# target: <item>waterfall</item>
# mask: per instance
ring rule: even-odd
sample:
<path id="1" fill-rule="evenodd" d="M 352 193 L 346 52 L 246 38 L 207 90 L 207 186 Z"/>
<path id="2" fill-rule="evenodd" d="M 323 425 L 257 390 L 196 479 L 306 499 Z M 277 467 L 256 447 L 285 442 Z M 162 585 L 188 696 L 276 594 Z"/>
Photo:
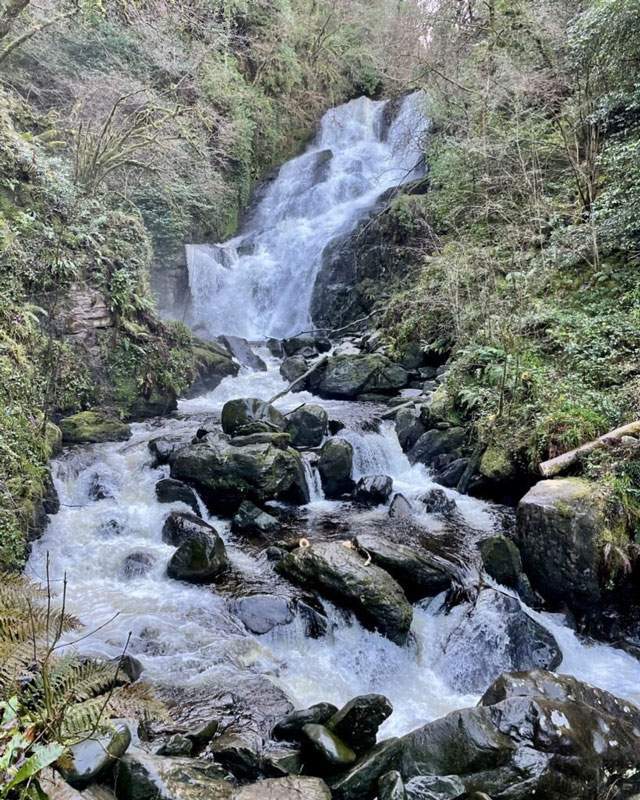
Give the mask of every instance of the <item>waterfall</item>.
<path id="1" fill-rule="evenodd" d="M 388 102 L 359 98 L 329 111 L 323 118 L 316 138 L 303 154 L 284 164 L 238 235 L 224 244 L 187 246 L 187 261 L 191 299 L 189 322 L 201 335 L 233 334 L 252 339 L 288 336 L 310 327 L 309 309 L 314 285 L 324 249 L 333 239 L 350 231 L 388 189 L 423 175 L 421 144 L 429 124 L 421 108 L 425 99 L 420 92 L 404 98 L 395 118 L 389 119 L 392 108 Z"/>

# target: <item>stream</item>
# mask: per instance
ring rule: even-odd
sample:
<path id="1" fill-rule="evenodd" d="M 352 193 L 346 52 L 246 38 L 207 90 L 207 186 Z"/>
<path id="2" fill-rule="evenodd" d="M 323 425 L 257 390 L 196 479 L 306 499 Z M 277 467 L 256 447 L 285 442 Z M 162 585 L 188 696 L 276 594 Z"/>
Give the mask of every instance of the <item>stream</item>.
<path id="1" fill-rule="evenodd" d="M 328 603 L 324 603 L 329 625 L 326 635 L 309 639 L 300 616 L 262 635 L 252 635 L 233 612 L 233 592 L 171 580 L 165 566 L 175 549 L 161 541 L 162 524 L 172 510 L 189 510 L 183 503 L 161 504 L 154 493 L 157 481 L 169 475 L 168 467 L 154 467 L 147 442 L 156 437 L 193 433 L 204 419 L 218 417 L 226 400 L 242 397 L 268 399 L 286 387 L 277 360 L 264 348 L 255 349 L 267 366 L 266 372 L 243 367 L 238 376 L 225 378 L 214 391 L 180 402 L 176 417 L 134 424 L 130 441 L 69 448 L 51 465 L 62 508 L 33 547 L 27 573 L 43 581 L 48 565 L 54 588 L 59 590 L 65 573 L 68 581 L 67 610 L 77 615 L 91 633 L 74 646 L 83 653 L 111 657 L 119 655 L 130 633 L 129 652 L 142 661 L 145 679 L 156 685 L 201 690 L 249 673 L 266 677 L 282 689 L 297 707 L 325 700 L 340 705 L 359 694 L 378 692 L 389 697 L 395 711 L 383 726 L 382 735 L 397 735 L 478 700 L 479 694 L 458 692 L 459 676 L 474 668 L 475 648 L 456 648 L 455 664 L 444 652 L 444 645 L 456 632 L 456 615 L 444 613 L 440 596 L 416 605 L 410 642 L 401 648 Z M 189 322 L 201 335 L 233 334 L 261 340 L 288 335 L 309 328 L 311 295 L 324 247 L 335 237 L 349 231 L 387 189 L 421 175 L 416 134 L 428 130 L 417 96 L 411 95 L 393 120 L 385 116 L 386 104 L 362 98 L 328 112 L 308 151 L 284 165 L 250 212 L 239 235 L 223 245 L 194 245 L 187 248 L 192 301 Z M 426 513 L 418 500 L 433 484 L 426 466 L 410 464 L 389 421 L 373 432 L 367 424 L 382 408 L 371 403 L 324 400 L 303 392 L 283 396 L 275 405 L 284 413 L 312 400 L 345 426 L 340 434 L 354 445 L 354 479 L 368 475 L 389 474 L 394 487 L 414 505 L 413 523 L 435 537 L 450 535 L 440 518 Z M 564 657 L 558 672 L 566 672 L 636 703 L 640 702 L 640 662 L 621 650 L 579 638 L 562 617 L 523 608 L 555 636 Z M 324 499 L 315 467 L 309 462 L 306 471 L 311 500 L 297 512 L 295 525 L 312 541 L 330 528 L 390 526 L 387 506 L 365 509 L 352 503 Z M 229 521 L 211 516 L 200 501 L 202 516 L 223 536 L 234 572 L 240 577 L 238 593 L 265 592 L 290 596 L 291 587 L 277 575 L 264 552 L 230 533 Z M 471 559 L 472 542 L 502 528 L 502 509 L 446 489 L 455 501 L 469 541 L 460 543 L 462 559 Z M 500 619 L 488 615 L 475 620 L 478 635 L 490 643 L 488 684 L 511 665 Z M 122 565 L 131 553 L 146 553 L 152 565 L 146 574 L 127 576 Z"/>

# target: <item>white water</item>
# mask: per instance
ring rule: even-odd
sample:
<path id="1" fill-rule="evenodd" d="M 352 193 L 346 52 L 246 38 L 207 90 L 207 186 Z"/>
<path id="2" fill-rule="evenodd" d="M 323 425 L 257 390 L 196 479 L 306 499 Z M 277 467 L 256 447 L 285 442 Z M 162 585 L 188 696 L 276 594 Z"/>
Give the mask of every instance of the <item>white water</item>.
<path id="1" fill-rule="evenodd" d="M 207 335 L 234 334 L 253 339 L 286 336 L 310 328 L 309 309 L 313 288 L 324 248 L 336 236 L 347 233 L 386 190 L 422 175 L 421 141 L 427 129 L 427 122 L 420 108 L 424 101 L 420 93 L 406 97 L 399 114 L 387 130 L 384 124 L 385 101 L 375 102 L 363 97 L 329 111 L 322 120 L 319 133 L 305 153 L 284 165 L 238 236 L 223 244 L 187 246 L 187 259 L 191 297 L 190 322 L 194 328 Z"/>
<path id="2" fill-rule="evenodd" d="M 154 487 L 167 468 L 151 469 L 147 441 L 155 436 L 194 432 L 202 416 L 218 415 L 227 400 L 243 396 L 269 399 L 285 387 L 275 360 L 263 352 L 268 372 L 242 371 L 237 377 L 225 379 L 213 392 L 179 403 L 183 419 L 136 425 L 131 441 L 73 449 L 54 462 L 54 479 L 63 505 L 35 546 L 27 570 L 36 578 L 45 579 L 47 556 L 56 587 L 68 575 L 68 606 L 94 633 L 76 644 L 83 653 L 119 655 L 131 632 L 130 652 L 142 660 L 147 678 L 160 684 L 215 687 L 218 680 L 248 670 L 270 676 L 300 707 L 323 699 L 339 704 L 362 692 L 380 692 L 388 696 L 396 710 L 384 728 L 386 734 L 401 733 L 478 699 L 452 690 L 452 671 L 443 655 L 443 643 L 455 635 L 456 615 L 444 616 L 438 599 L 415 608 L 411 642 L 402 649 L 327 605 L 331 626 L 326 638 L 307 639 L 299 620 L 258 638 L 249 634 L 214 587 L 198 587 L 171 580 L 164 573 L 173 549 L 161 542 L 161 529 L 169 512 L 187 507 L 157 503 Z M 349 227 L 386 187 L 402 178 L 402 159 L 392 144 L 400 134 L 398 125 L 389 141 L 380 141 L 382 105 L 360 99 L 325 116 L 319 137 L 306 154 L 284 166 L 240 238 L 223 246 L 189 250 L 195 321 L 206 324 L 208 332 L 258 334 L 290 332 L 304 327 L 321 247 L 339 231 Z M 354 477 L 387 473 L 416 510 L 415 521 L 436 536 L 442 529 L 441 521 L 425 513 L 419 498 L 433 484 L 426 468 L 408 463 L 390 422 L 375 433 L 364 430 L 375 409 L 367 404 L 320 400 L 305 392 L 285 396 L 276 405 L 285 412 L 306 401 L 320 403 L 347 427 L 339 434 L 351 442 L 355 452 Z M 640 662 L 609 646 L 582 642 L 560 617 L 528 611 L 555 635 L 565 657 L 561 669 L 636 702 L 640 700 Z M 326 516 L 390 525 L 385 506 L 361 514 L 348 504 L 325 500 L 312 465 L 306 464 L 312 499 L 306 509 L 309 527 Z M 249 584 L 257 579 L 274 581 L 274 592 L 282 590 L 264 557 L 242 546 L 229 533 L 227 523 L 205 516 L 224 536 L 233 565 Z M 489 505 L 446 489 L 455 499 L 462 517 L 478 536 L 493 529 L 494 519 Z M 140 550 L 156 559 L 146 576 L 125 578 L 122 568 L 125 557 Z M 313 160 L 329 145 L 333 152 L 329 173 L 323 183 L 310 176 Z M 88 495 L 97 475 L 113 497 L 93 501 Z M 481 619 L 488 641 L 499 634 L 499 622 Z M 253 256 L 237 254 L 237 247 L 249 237 L 256 244 Z M 399 119 L 409 120 L 411 105 Z M 464 654 L 473 667 L 474 652 Z"/>

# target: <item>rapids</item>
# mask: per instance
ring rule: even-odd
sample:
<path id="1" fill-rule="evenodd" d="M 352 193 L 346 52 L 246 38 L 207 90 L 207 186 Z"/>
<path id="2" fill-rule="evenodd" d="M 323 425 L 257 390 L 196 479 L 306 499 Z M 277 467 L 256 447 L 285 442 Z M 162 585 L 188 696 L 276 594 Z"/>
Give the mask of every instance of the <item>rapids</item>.
<path id="1" fill-rule="evenodd" d="M 166 577 L 166 564 L 174 549 L 161 542 L 162 524 L 171 510 L 188 510 L 181 503 L 159 504 L 154 484 L 169 473 L 167 467 L 152 468 L 147 442 L 154 437 L 194 431 L 201 419 L 219 414 L 226 400 L 241 397 L 269 398 L 285 387 L 276 362 L 265 350 L 266 373 L 242 369 L 237 377 L 224 379 L 214 391 L 180 403 L 176 418 L 134 424 L 130 441 L 72 448 L 53 461 L 53 475 L 62 505 L 40 540 L 34 543 L 27 573 L 43 581 L 48 568 L 57 592 L 67 576 L 67 610 L 77 615 L 91 633 L 74 644 L 84 654 L 118 656 L 130 635 L 129 652 L 142 660 L 145 678 L 155 684 L 191 688 L 214 687 L 219 679 L 251 673 L 269 677 L 300 707 L 323 700 L 340 704 L 361 693 L 381 692 L 390 698 L 395 710 L 383 729 L 387 734 L 404 732 L 455 709 L 475 703 L 477 696 L 457 693 L 452 687 L 451 667 L 443 657 L 444 644 L 455 632 L 456 614 L 444 615 L 440 597 L 416 606 L 410 643 L 402 649 L 326 603 L 330 624 L 326 637 L 308 639 L 299 618 L 262 636 L 251 635 L 232 611 L 231 597 L 210 587 L 189 585 Z M 305 153 L 284 165 L 254 207 L 239 235 L 225 244 L 189 246 L 188 257 L 192 303 L 188 320 L 198 332 L 236 334 L 255 338 L 291 334 L 309 326 L 309 304 L 323 249 L 331 239 L 354 226 L 388 188 L 422 174 L 418 142 L 429 126 L 420 112 L 420 95 L 408 96 L 393 120 L 385 103 L 358 99 L 327 113 L 317 136 Z M 401 449 L 391 422 L 372 433 L 365 424 L 377 410 L 372 404 L 320 400 L 304 392 L 285 396 L 275 405 L 286 411 L 312 399 L 345 425 L 342 434 L 355 449 L 354 477 L 383 473 L 392 476 L 395 489 L 414 503 L 416 524 L 439 536 L 443 524 L 420 509 L 418 499 L 433 483 L 425 466 L 411 465 Z M 640 702 L 640 662 L 618 649 L 580 639 L 561 616 L 526 611 L 554 633 L 565 657 L 559 671 L 565 671 L 633 701 Z M 221 532 L 243 589 L 286 594 L 292 590 L 274 571 L 264 554 L 233 537 L 225 520 L 212 518 L 201 503 L 202 515 Z M 386 506 L 368 510 L 325 499 L 314 466 L 306 463 L 311 502 L 301 510 L 308 537 L 327 519 L 382 525 L 388 519 Z M 454 498 L 471 537 L 485 535 L 498 525 L 498 508 L 445 489 Z M 133 552 L 145 552 L 154 563 L 146 575 L 126 578 L 122 562 Z M 496 658 L 504 656 L 499 621 L 484 617 L 477 623 L 495 643 Z M 473 666 L 475 653 L 469 649 L 455 666 L 457 673 Z"/>

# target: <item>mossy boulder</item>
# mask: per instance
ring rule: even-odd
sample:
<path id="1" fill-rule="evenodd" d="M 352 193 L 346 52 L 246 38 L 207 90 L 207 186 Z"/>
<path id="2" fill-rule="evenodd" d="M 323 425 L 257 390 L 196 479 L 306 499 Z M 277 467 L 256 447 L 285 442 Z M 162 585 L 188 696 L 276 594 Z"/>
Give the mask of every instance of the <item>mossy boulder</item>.
<path id="1" fill-rule="evenodd" d="M 508 452 L 500 447 L 494 446 L 490 446 L 485 451 L 482 456 L 479 466 L 479 473 L 488 480 L 494 482 L 505 482 L 514 479 L 516 472 L 515 466 Z"/>
<path id="2" fill-rule="evenodd" d="M 241 398 L 227 401 L 222 410 L 222 428 L 225 433 L 234 436 L 244 436 L 259 433 L 270 433 L 284 430 L 286 426 L 286 420 L 280 412 L 267 402 L 254 398 Z"/>
<path id="3" fill-rule="evenodd" d="M 131 436 L 131 430 L 129 425 L 119 420 L 102 410 L 97 409 L 93 410 L 80 412 L 60 420 L 59 425 L 62 435 L 64 444 L 99 443 L 111 441 L 125 441 Z"/>
<path id="4" fill-rule="evenodd" d="M 397 644 L 404 644 L 407 639 L 413 616 L 412 608 L 399 584 L 386 572 L 368 561 L 358 553 L 339 541 L 317 543 L 307 547 L 301 547 L 286 555 L 275 565 L 278 572 L 304 587 L 316 590 L 339 604 L 352 610 L 365 626 L 378 631 Z"/>
<path id="5" fill-rule="evenodd" d="M 515 587 L 522 572 L 522 561 L 519 550 L 514 542 L 502 535 L 496 535 L 483 540 L 479 545 L 485 570 L 497 582 L 510 587 Z"/>
<path id="6" fill-rule="evenodd" d="M 353 447 L 347 440 L 339 438 L 331 438 L 325 442 L 321 450 L 318 467 L 324 491 L 327 497 L 336 498 L 353 490 L 355 484 L 351 477 L 353 465 Z"/>
<path id="7" fill-rule="evenodd" d="M 622 507 L 607 494 L 602 485 L 580 478 L 562 478 L 538 482 L 520 501 L 517 512 L 517 539 L 525 570 L 535 587 L 544 598 L 560 609 L 565 603 L 580 617 L 590 617 L 598 612 L 601 606 L 606 582 L 615 581 L 615 576 L 606 574 L 603 559 L 605 545 L 609 542 L 623 549 L 629 544 L 630 537 Z"/>
<path id="8" fill-rule="evenodd" d="M 291 437 L 291 442 L 294 447 L 319 447 L 327 431 L 328 423 L 328 415 L 323 407 L 313 404 L 306 404 L 287 415 L 286 428 Z"/>
<path id="9" fill-rule="evenodd" d="M 223 437 L 212 432 L 201 439 L 182 448 L 171 456 L 171 477 L 194 485 L 205 502 L 211 510 L 224 513 L 234 513 L 243 501 L 248 500 L 258 504 L 275 499 L 286 500 L 297 503 L 308 502 L 309 497 L 302 460 L 299 453 L 295 449 L 277 447 L 267 442 L 236 446 Z"/>
<path id="10" fill-rule="evenodd" d="M 45 431 L 44 435 L 45 443 L 45 450 L 48 457 L 51 458 L 57 455 L 62 451 L 63 441 L 63 435 L 60 427 L 48 421 L 45 426 Z"/>
<path id="11" fill-rule="evenodd" d="M 406 370 L 383 355 L 378 353 L 368 354 L 359 353 L 355 354 L 345 354 L 329 357 L 325 365 L 310 376 L 307 386 L 321 397 L 343 399 L 352 399 L 367 393 L 392 394 L 408 385 L 409 377 Z"/>

